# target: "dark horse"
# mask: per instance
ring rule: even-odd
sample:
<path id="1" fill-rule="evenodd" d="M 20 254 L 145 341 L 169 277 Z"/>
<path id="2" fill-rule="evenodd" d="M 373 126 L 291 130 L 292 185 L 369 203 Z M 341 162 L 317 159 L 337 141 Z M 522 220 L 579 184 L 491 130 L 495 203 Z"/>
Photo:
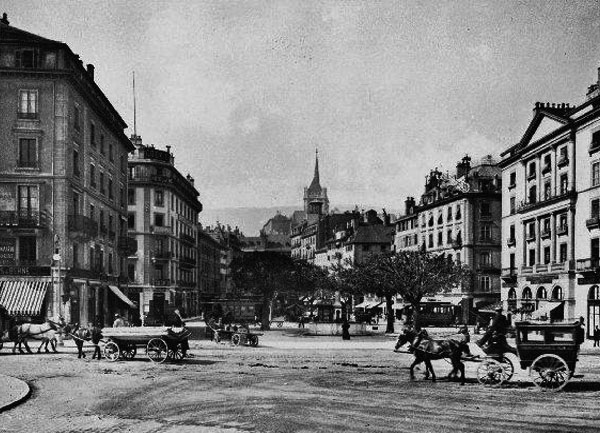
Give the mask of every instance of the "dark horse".
<path id="1" fill-rule="evenodd" d="M 73 338 L 75 344 L 78 350 L 78 358 L 84 358 L 87 356 L 83 350 L 83 344 L 91 340 L 92 333 L 90 329 L 84 327 L 80 327 L 78 323 L 73 325 L 69 325 L 67 329 L 67 335 Z"/>
<path id="2" fill-rule="evenodd" d="M 435 340 L 430 338 L 425 330 L 417 331 L 411 329 L 405 329 L 398 337 L 395 348 L 395 352 L 402 346 L 407 343 L 411 344 L 410 350 L 416 358 L 410 367 L 410 378 L 414 380 L 414 370 L 415 366 L 423 362 L 426 364 L 426 377 L 430 371 L 433 381 L 437 380 L 430 360 L 445 359 L 450 359 L 453 369 L 450 374 L 457 372 L 461 372 L 461 385 L 465 384 L 465 368 L 461 358 L 463 353 L 469 354 L 468 345 L 458 339 L 453 339 Z"/>

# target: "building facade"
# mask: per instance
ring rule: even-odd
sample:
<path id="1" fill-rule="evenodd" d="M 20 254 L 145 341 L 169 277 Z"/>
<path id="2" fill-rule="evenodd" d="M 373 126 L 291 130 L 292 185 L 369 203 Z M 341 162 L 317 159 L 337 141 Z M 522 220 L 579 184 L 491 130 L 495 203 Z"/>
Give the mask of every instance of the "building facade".
<path id="1" fill-rule="evenodd" d="M 194 185 L 194 179 L 190 176 L 184 177 L 174 166 L 174 157 L 168 145 L 165 151 L 157 149 L 153 146 L 144 146 L 140 136 L 132 136 L 131 140 L 136 149 L 130 156 L 128 164 L 129 187 L 128 192 L 128 228 L 130 237 L 134 237 L 137 242 L 137 251 L 129 256 L 128 263 L 129 290 L 139 303 L 139 314 L 154 322 L 161 322 L 170 309 L 179 307 L 183 314 L 190 316 L 200 314 L 200 302 L 198 280 L 198 215 L 202 208 L 199 198 L 199 193 Z"/>
<path id="2" fill-rule="evenodd" d="M 462 307 L 460 321 L 472 324 L 475 320 L 475 311 L 481 307 L 500 300 L 501 285 L 500 281 L 501 259 L 501 170 L 491 156 L 484 157 L 477 163 L 472 165 L 470 157 L 466 156 L 457 165 L 457 170 L 455 176 L 449 176 L 433 169 L 426 179 L 425 190 L 418 204 L 410 197 L 405 201 L 407 213 L 396 221 L 395 250 L 414 250 L 418 248 L 447 256 L 471 269 L 472 273 L 471 279 L 448 294 L 440 295 L 440 300 L 445 298 L 454 305 Z"/>
<path id="3" fill-rule="evenodd" d="M 600 227 L 598 223 L 600 211 L 600 96 L 598 89 L 600 70 L 598 82 L 589 87 L 585 102 L 576 106 L 562 103 L 536 103 L 533 112 L 533 119 L 519 142 L 504 152 L 501 164 L 504 185 L 503 198 L 503 272 L 502 300 L 517 319 L 574 320 L 581 316 L 587 319 L 588 335 L 600 324 L 600 299 L 598 274 L 600 251 Z"/>
<path id="4" fill-rule="evenodd" d="M 125 311 L 133 304 L 123 293 L 122 277 L 123 255 L 119 240 L 126 235 L 126 221 L 127 155 L 133 148 L 124 133 L 126 124 L 95 82 L 93 65 L 84 66 L 79 58 L 65 43 L 49 40 L 12 27 L 5 14 L 0 23 L 0 146 L 3 156 L 0 161 L 0 302 L 11 314 L 32 317 L 64 316 L 68 321 L 87 324 L 94 321 L 108 323 L 112 312 Z"/>

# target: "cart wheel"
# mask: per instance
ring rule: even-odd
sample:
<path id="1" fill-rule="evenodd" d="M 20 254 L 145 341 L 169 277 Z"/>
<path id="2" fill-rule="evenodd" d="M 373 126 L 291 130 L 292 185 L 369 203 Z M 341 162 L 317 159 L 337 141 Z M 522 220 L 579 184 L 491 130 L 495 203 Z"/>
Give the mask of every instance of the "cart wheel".
<path id="1" fill-rule="evenodd" d="M 238 334 L 233 334 L 231 338 L 231 341 L 233 345 L 238 346 L 240 346 L 239 345 L 241 341 L 241 336 Z"/>
<path id="2" fill-rule="evenodd" d="M 531 365 L 530 372 L 533 382 L 537 387 L 543 390 L 557 391 L 562 389 L 567 383 L 571 376 L 570 371 L 565 361 L 560 356 L 553 354 L 543 354 L 536 358 Z"/>
<path id="3" fill-rule="evenodd" d="M 502 366 L 504 370 L 504 381 L 508 381 L 513 377 L 514 373 L 514 366 L 512 362 L 508 357 L 504 356 L 502 356 L 502 357 L 499 361 Z"/>
<path id="4" fill-rule="evenodd" d="M 122 349 L 122 356 L 127 360 L 133 360 L 137 352 L 137 348 L 135 344 L 130 343 Z"/>
<path id="5" fill-rule="evenodd" d="M 158 363 L 162 363 L 168 358 L 169 352 L 168 347 L 165 341 L 159 338 L 152 338 L 148 343 L 146 349 L 146 354 L 149 359 L 153 362 Z"/>
<path id="6" fill-rule="evenodd" d="M 504 368 L 501 363 L 492 359 L 486 359 L 478 366 L 477 371 L 477 379 L 479 383 L 486 385 L 500 386 L 505 380 L 505 372 Z"/>
<path id="7" fill-rule="evenodd" d="M 109 341 L 104 345 L 103 352 L 105 358 L 113 362 L 118 360 L 120 355 L 120 351 L 119 347 L 115 342 L 111 341 Z"/>
<path id="8" fill-rule="evenodd" d="M 258 342 L 259 340 L 258 336 L 252 335 L 249 338 L 249 344 L 254 347 L 258 346 Z"/>

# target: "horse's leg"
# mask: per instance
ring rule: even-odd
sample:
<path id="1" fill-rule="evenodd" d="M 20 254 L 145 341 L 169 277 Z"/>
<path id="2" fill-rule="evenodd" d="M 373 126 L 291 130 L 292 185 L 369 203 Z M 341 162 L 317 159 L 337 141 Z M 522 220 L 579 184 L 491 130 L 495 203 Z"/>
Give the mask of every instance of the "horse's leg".
<path id="1" fill-rule="evenodd" d="M 55 336 L 54 338 L 50 340 L 51 347 L 53 352 L 56 353 L 58 353 L 56 346 L 57 346 L 57 340 Z"/>
<path id="2" fill-rule="evenodd" d="M 431 373 L 432 381 L 435 382 L 436 380 L 436 376 L 431 363 L 431 360 L 427 357 L 426 359 L 425 357 L 425 362 L 427 370 L 429 370 Z"/>
<path id="3" fill-rule="evenodd" d="M 30 347 L 29 346 L 26 338 L 23 338 L 22 341 L 24 345 L 27 352 L 27 353 L 31 354 L 34 352 L 32 352 Z"/>
<path id="4" fill-rule="evenodd" d="M 37 353 L 40 353 L 42 348 L 43 347 L 46 340 L 43 338 L 42 337 L 41 342 L 37 350 Z"/>
<path id="5" fill-rule="evenodd" d="M 415 356 L 415 358 L 413 362 L 410 367 L 410 379 L 413 380 L 415 379 L 414 374 L 414 370 L 415 366 L 419 364 L 421 361 L 418 356 Z"/>

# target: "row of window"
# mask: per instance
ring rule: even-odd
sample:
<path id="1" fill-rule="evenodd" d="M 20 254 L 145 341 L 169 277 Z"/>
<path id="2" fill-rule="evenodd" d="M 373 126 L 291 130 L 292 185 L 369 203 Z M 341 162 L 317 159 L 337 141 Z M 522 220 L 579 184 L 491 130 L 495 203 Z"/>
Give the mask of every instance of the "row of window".
<path id="1" fill-rule="evenodd" d="M 564 296 L 563 289 L 559 286 L 555 286 L 552 290 L 550 299 L 555 300 L 563 300 Z M 536 294 L 536 299 L 548 299 L 548 294 L 546 288 L 542 286 L 537 289 Z M 532 291 L 530 287 L 524 287 L 521 294 L 521 299 L 533 299 Z M 517 299 L 517 293 L 515 289 L 511 288 L 508 293 L 508 299 L 511 300 Z"/>
<path id="2" fill-rule="evenodd" d="M 450 222 L 454 220 L 458 221 L 462 219 L 461 208 L 459 204 L 454 215 L 453 212 L 453 207 L 451 206 L 447 208 L 446 213 L 446 222 Z M 434 226 L 434 216 L 433 212 L 429 212 L 427 216 L 424 213 L 422 216 L 422 220 L 421 225 L 430 227 Z M 490 203 L 482 203 L 481 215 L 486 217 L 491 216 L 490 207 Z M 441 226 L 444 222 L 444 212 L 440 209 L 437 214 L 437 224 Z"/>

